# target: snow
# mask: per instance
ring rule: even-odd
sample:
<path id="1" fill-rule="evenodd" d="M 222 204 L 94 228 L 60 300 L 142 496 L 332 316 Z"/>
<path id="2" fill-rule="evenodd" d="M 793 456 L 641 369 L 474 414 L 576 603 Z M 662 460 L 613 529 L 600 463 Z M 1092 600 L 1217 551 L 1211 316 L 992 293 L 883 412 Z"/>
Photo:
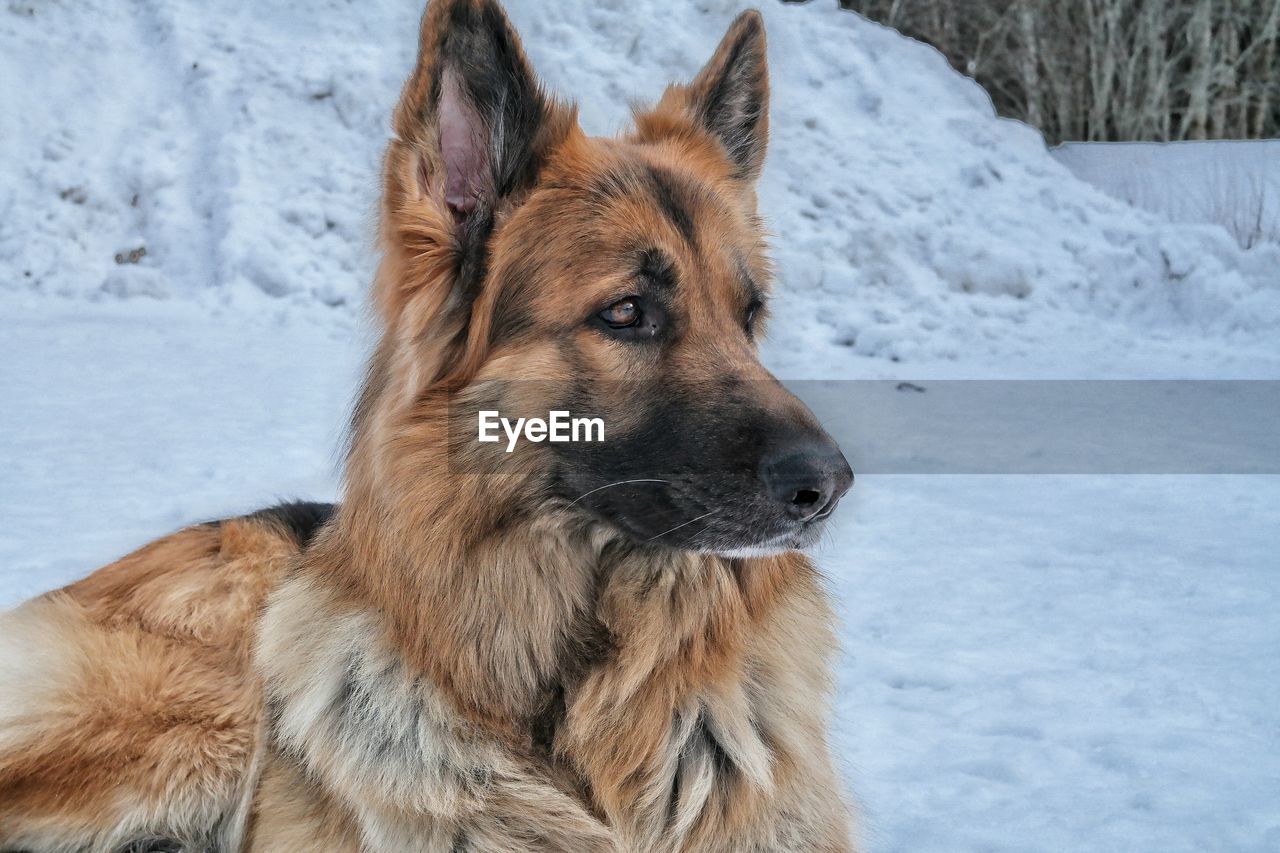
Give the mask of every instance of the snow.
<path id="1" fill-rule="evenodd" d="M 1019 123 L 993 120 L 989 100 L 976 84 L 951 72 L 937 52 L 823 3 L 765 7 L 773 58 L 773 138 L 761 199 L 774 233 L 783 291 L 769 356 L 780 372 L 798 377 L 882 374 L 885 361 L 907 363 L 933 375 L 1093 375 L 1244 377 L 1271 375 L 1280 366 L 1270 332 L 1280 320 L 1280 244 L 1243 251 L 1219 228 L 1177 225 L 1139 214 L 1079 181 L 1046 153 L 1040 135 Z M 414 3 L 301 0 L 251 6 L 227 2 L 123 4 L 96 0 L 75 4 L 12 4 L 0 17 L 0 80 L 6 81 L 0 154 L 11 165 L 0 188 L 0 288 L 95 300 L 124 297 L 181 298 L 250 310 L 260 295 L 310 310 L 327 304 L 339 318 L 353 317 L 372 269 L 371 223 L 389 112 L 412 61 L 418 9 Z M 736 0 L 709 0 L 673 11 L 665 2 L 510 3 L 534 62 L 554 89 L 580 98 L 587 129 L 606 133 L 622 124 L 631 98 L 656 98 L 664 81 L 693 74 L 739 7 Z M 141 247 L 147 253 L 133 264 L 113 260 Z"/>
<path id="2" fill-rule="evenodd" d="M 1213 140 L 1170 143 L 1069 143 L 1056 147 L 1050 152 L 1076 176 L 1124 202 L 1176 222 L 1217 224 L 1225 228 L 1241 246 L 1252 246 L 1261 242 L 1280 243 L 1280 140 Z"/>
<path id="3" fill-rule="evenodd" d="M 335 497 L 338 440 L 370 338 L 363 297 L 374 262 L 371 227 L 388 112 L 411 63 L 419 8 L 405 0 L 286 0 L 269 4 L 13 0 L 0 11 L 0 440 L 0 607 L 61 584 L 177 525 L 259 507 L 280 497 Z M 862 474 L 821 555 L 840 611 L 845 652 L 838 664 L 836 753 L 864 813 L 864 834 L 871 851 L 1259 851 L 1280 849 L 1280 477 L 1116 473 L 1152 469 L 1147 458 L 1083 476 Z M 995 119 L 986 96 L 931 49 L 823 3 L 766 6 L 773 74 L 773 138 L 761 195 L 781 270 L 765 360 L 791 379 L 909 378 L 927 392 L 892 392 L 906 409 L 867 419 L 842 385 L 812 386 L 850 454 L 886 452 L 880 471 L 939 470 L 976 471 L 934 418 L 958 400 L 964 439 L 1033 456 L 1045 433 L 1026 394 L 1017 419 L 939 379 L 1280 379 L 1280 245 L 1241 249 L 1222 227 L 1179 223 L 1133 208 L 1074 177 L 1026 126 Z M 677 6 L 652 0 L 514 0 L 508 5 L 535 63 L 554 89 L 579 97 L 588 130 L 608 133 L 625 119 L 626 103 L 698 68 L 740 5 L 724 0 Z M 1211 437 L 1205 470 L 1275 470 L 1272 437 L 1256 409 L 1230 408 L 1193 418 L 1184 449 Z M 1130 437 L 1198 410 L 1136 398 L 1119 424 Z"/>
<path id="4" fill-rule="evenodd" d="M 851 782 L 866 804 L 872 851 L 1272 851 L 1280 848 L 1280 777 L 1276 747 L 1280 634 L 1275 617 L 1280 598 L 1276 558 L 1280 544 L 1280 477 L 938 477 L 863 478 L 830 555 L 848 554 L 834 581 L 843 601 L 847 660 L 840 673 L 837 727 Z"/>

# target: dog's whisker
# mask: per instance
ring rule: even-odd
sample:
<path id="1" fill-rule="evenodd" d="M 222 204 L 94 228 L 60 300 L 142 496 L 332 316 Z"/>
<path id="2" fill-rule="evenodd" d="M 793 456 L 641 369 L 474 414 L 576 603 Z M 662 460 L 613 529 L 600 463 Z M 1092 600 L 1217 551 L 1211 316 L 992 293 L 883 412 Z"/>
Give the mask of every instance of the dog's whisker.
<path id="1" fill-rule="evenodd" d="M 622 485 L 636 483 L 659 483 L 666 484 L 670 482 L 663 479 L 643 478 L 638 479 L 631 479 L 619 481 L 601 486 L 588 491 L 572 501 L 568 506 L 570 508 L 586 497 L 596 492 L 606 489 Z"/>
<path id="2" fill-rule="evenodd" d="M 710 527 L 714 520 L 706 522 L 697 532 L 693 538 L 700 536 L 706 532 Z"/>
<path id="3" fill-rule="evenodd" d="M 718 509 L 713 510 L 689 520 L 649 538 L 647 541 L 651 541 L 667 535 L 686 526 L 716 513 Z"/>

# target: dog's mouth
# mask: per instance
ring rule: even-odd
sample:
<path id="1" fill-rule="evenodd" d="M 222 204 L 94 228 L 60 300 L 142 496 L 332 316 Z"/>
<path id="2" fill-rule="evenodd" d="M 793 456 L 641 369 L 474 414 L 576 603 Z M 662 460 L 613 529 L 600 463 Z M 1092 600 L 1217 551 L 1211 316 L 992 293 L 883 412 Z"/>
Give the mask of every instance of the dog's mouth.
<path id="1" fill-rule="evenodd" d="M 816 544 L 835 508 L 835 501 L 818 515 L 801 521 L 778 517 L 775 513 L 743 511 L 744 507 L 731 504 L 695 505 L 694 509 L 682 512 L 610 512 L 604 507 L 589 507 L 591 514 L 607 523 L 635 544 L 662 547 L 732 557 L 758 557 L 808 548 Z"/>
<path id="2" fill-rule="evenodd" d="M 753 544 L 726 548 L 722 547 L 707 549 L 706 553 L 711 553 L 722 557 L 735 558 L 763 557 L 791 551 L 803 550 L 815 545 L 820 537 L 823 523 L 807 525 L 800 531 L 779 536 L 769 540 Z"/>
<path id="3" fill-rule="evenodd" d="M 807 549 L 817 544 L 821 537 L 831 513 L 827 511 L 820 516 L 807 521 L 787 524 L 780 531 L 767 535 L 760 535 L 761 527 L 743 529 L 739 537 L 725 537 L 718 541 L 711 541 L 698 545 L 697 550 L 726 557 L 740 558 L 745 557 L 761 557 L 791 551 Z"/>

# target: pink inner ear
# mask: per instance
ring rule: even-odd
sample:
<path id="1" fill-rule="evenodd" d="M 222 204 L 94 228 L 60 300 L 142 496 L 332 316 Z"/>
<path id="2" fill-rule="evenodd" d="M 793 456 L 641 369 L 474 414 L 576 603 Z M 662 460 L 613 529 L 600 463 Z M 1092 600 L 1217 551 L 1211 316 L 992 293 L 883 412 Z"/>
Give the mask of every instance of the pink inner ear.
<path id="1" fill-rule="evenodd" d="M 438 120 L 439 143 L 446 174 L 446 201 L 456 221 L 462 222 L 474 211 L 489 182 L 488 154 L 483 124 L 462 93 L 457 76 L 451 69 L 446 69 L 441 80 Z"/>

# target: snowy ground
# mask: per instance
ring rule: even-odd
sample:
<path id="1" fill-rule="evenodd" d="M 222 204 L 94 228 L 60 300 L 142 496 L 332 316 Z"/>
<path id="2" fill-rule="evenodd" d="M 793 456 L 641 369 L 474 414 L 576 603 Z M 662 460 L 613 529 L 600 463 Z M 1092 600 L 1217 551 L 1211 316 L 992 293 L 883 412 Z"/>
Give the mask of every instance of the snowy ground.
<path id="1" fill-rule="evenodd" d="M 360 307 L 370 267 L 369 224 L 387 112 L 410 62 L 417 5 L 409 0 L 276 2 L 272 4 L 15 0 L 0 8 L 0 470 L 0 607 L 58 585 L 172 527 L 289 497 L 335 495 L 335 449 L 368 339 Z M 902 476 L 862 475 L 822 555 L 844 621 L 837 707 L 838 752 L 873 851 L 1273 851 L 1280 848 L 1280 484 L 1275 476 Z M 781 271 L 767 360 L 797 378 L 1280 378 L 1280 246 L 1241 251 L 1224 229 L 1171 224 L 1124 206 L 1073 178 L 1026 127 L 994 119 L 984 95 L 936 54 L 825 3 L 767 8 L 775 92 L 774 141 L 763 190 Z M 662 80 L 696 69 L 740 4 L 724 0 L 679 6 L 651 0 L 510 2 L 537 65 L 557 89 L 580 96 L 589 129 L 604 132 L 621 121 L 626 97 L 656 95 Z"/>

